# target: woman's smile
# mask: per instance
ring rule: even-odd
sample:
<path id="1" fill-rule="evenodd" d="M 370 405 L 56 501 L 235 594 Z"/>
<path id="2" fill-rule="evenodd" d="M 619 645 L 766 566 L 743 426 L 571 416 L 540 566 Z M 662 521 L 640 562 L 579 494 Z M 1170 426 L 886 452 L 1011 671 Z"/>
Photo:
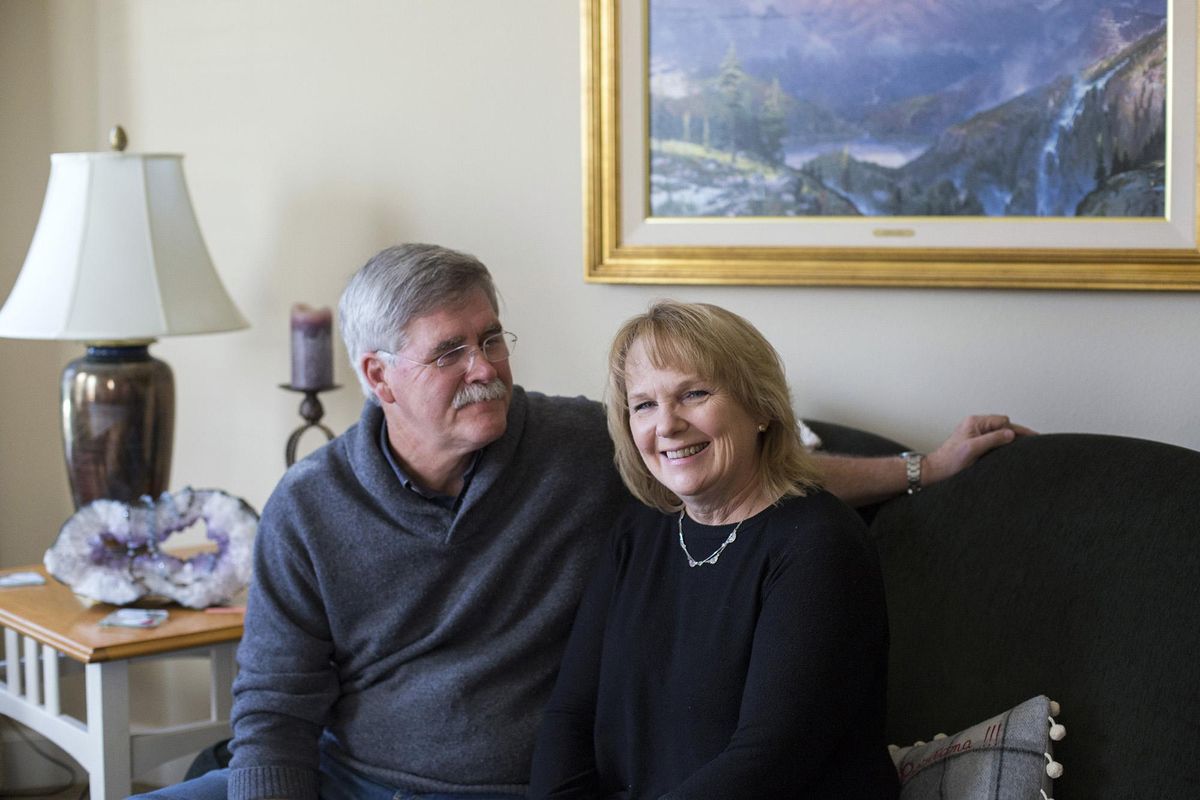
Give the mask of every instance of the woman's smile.
<path id="1" fill-rule="evenodd" d="M 688 446 L 678 449 L 661 451 L 670 461 L 678 461 L 695 455 L 703 451 L 709 446 L 708 442 Z"/>

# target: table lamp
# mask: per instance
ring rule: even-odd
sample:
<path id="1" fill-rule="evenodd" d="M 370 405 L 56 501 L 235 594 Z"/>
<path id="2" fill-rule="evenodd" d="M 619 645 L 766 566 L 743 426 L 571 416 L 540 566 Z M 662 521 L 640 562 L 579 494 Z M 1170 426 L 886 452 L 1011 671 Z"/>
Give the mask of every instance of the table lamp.
<path id="1" fill-rule="evenodd" d="M 168 488 L 174 424 L 174 382 L 170 366 L 150 355 L 148 348 L 158 337 L 241 329 L 248 326 L 224 289 L 203 242 L 185 182 L 181 154 L 124 153 L 125 133 L 118 126 L 110 136 L 114 152 L 54 153 L 43 208 L 22 270 L 0 314 L 0 337 L 82 341 L 87 353 L 66 366 L 60 388 L 64 451 L 73 499 L 77 508 L 101 497 L 133 503 L 143 495 L 157 496 Z"/>

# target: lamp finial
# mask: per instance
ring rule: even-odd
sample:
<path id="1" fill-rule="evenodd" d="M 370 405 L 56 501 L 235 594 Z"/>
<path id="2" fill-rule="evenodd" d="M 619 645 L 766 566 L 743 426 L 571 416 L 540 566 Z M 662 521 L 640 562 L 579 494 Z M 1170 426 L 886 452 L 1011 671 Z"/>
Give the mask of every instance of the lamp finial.
<path id="1" fill-rule="evenodd" d="M 109 136 L 109 143 L 113 151 L 123 152 L 127 145 L 128 141 L 126 133 L 120 125 L 115 125 L 110 129 Z"/>

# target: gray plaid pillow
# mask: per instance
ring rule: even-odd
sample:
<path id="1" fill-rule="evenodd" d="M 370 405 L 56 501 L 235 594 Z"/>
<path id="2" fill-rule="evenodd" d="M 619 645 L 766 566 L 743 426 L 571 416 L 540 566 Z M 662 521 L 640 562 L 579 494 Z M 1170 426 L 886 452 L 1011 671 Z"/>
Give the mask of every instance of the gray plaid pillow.
<path id="1" fill-rule="evenodd" d="M 1053 778 L 1061 776 L 1062 766 L 1052 759 L 1051 741 L 1063 739 L 1065 729 L 1051 720 L 1057 706 L 1044 696 L 1037 696 L 997 716 L 950 736 L 939 736 L 929 743 L 920 742 L 909 747 L 892 749 L 892 756 L 901 780 L 901 800 L 917 800 L 949 798 L 956 800 L 1042 800 L 1050 797 Z"/>

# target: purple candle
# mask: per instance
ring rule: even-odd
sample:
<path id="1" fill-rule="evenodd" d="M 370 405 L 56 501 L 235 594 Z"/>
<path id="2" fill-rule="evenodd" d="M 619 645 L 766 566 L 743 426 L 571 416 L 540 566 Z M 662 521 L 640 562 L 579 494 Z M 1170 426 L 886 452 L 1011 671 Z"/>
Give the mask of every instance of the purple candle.
<path id="1" fill-rule="evenodd" d="M 291 308 L 291 384 L 293 388 L 314 390 L 327 388 L 333 385 L 332 332 L 332 312 L 328 307 L 314 308 L 298 302 Z"/>

